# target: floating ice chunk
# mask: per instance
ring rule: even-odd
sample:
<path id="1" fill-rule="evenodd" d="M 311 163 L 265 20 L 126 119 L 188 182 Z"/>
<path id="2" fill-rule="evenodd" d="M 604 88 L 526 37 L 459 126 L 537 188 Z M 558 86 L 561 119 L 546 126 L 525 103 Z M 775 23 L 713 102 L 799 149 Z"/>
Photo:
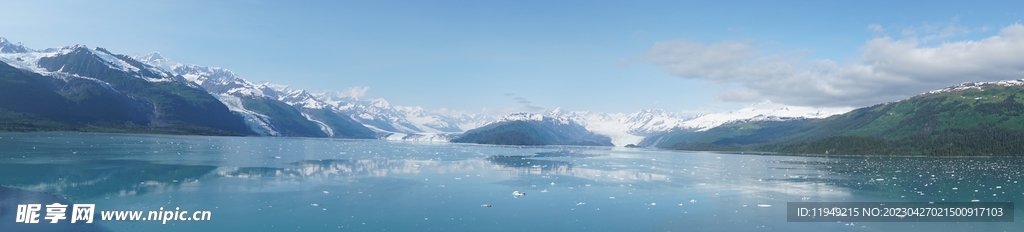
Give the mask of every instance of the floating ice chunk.
<path id="1" fill-rule="evenodd" d="M 691 203 L 695 203 L 698 202 L 694 199 L 691 199 L 690 202 Z"/>
<path id="2" fill-rule="evenodd" d="M 575 205 L 579 206 L 577 205 L 584 205 L 587 203 L 583 202 L 579 202 Z"/>
<path id="3" fill-rule="evenodd" d="M 318 203 L 314 203 L 310 204 L 310 205 L 315 207 L 320 205 L 316 204 Z"/>
<path id="4" fill-rule="evenodd" d="M 485 207 L 489 208 L 493 206 L 490 204 L 482 204 L 481 207 Z"/>
<path id="5" fill-rule="evenodd" d="M 758 207 L 767 208 L 772 206 L 773 205 L 767 204 L 757 204 Z"/>
<path id="6" fill-rule="evenodd" d="M 526 193 L 525 192 L 515 191 L 511 194 L 516 198 L 521 197 L 526 195 Z"/>
<path id="7" fill-rule="evenodd" d="M 610 199 L 615 199 L 615 197 L 613 196 L 611 197 L 608 198 Z"/>
<path id="8" fill-rule="evenodd" d="M 652 206 L 656 206 L 656 203 L 653 202 L 649 204 Z"/>
<path id="9" fill-rule="evenodd" d="M 952 190 L 958 190 L 958 188 L 957 187 L 953 187 Z"/>
<path id="10" fill-rule="evenodd" d="M 324 190 L 323 193 L 325 194 L 329 194 L 329 191 Z"/>
<path id="11" fill-rule="evenodd" d="M 971 200 L 971 202 L 980 202 L 980 200 L 974 199 L 975 200 Z"/>

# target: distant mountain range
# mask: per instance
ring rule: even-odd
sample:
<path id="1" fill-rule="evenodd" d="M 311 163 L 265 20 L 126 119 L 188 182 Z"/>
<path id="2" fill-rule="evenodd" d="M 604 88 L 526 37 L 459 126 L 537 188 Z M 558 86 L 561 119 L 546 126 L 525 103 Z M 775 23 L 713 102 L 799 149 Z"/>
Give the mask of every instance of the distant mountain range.
<path id="1" fill-rule="evenodd" d="M 306 91 L 268 83 L 260 84 L 251 83 L 228 70 L 222 68 L 179 64 L 155 52 L 144 56 L 135 58 L 139 61 L 168 70 L 202 87 L 209 92 L 216 95 L 235 112 L 245 116 L 248 126 L 261 135 L 279 136 L 336 137 L 365 138 L 400 138 L 420 139 L 433 137 L 409 134 L 454 133 L 464 132 L 464 128 L 474 128 L 487 119 L 480 116 L 464 114 L 454 116 L 431 113 L 417 107 L 391 106 L 385 99 L 375 99 L 365 100 L 334 93 L 310 93 Z M 296 112 L 286 112 L 284 108 L 295 108 Z"/>
<path id="2" fill-rule="evenodd" d="M 155 52 L 144 56 L 131 57 L 81 45 L 36 50 L 0 38 L 0 131 L 38 131 L 43 130 L 229 135 L 319 137 L 457 142 L 522 145 L 579 145 L 624 146 L 628 144 L 675 149 L 754 151 L 836 154 L 1007 154 L 1023 145 L 1006 141 L 1020 141 L 1024 125 L 1024 96 L 1017 95 L 1024 89 L 1020 80 L 988 83 L 967 83 L 922 94 L 905 100 L 858 109 L 822 109 L 788 106 L 767 102 L 730 112 L 688 115 L 649 109 L 627 114 L 556 109 L 540 113 L 521 112 L 494 118 L 487 115 L 428 111 L 418 107 L 396 106 L 383 99 L 364 99 L 341 92 L 314 93 L 270 83 L 254 84 L 224 68 L 178 63 Z"/>
<path id="3" fill-rule="evenodd" d="M 225 105 L 209 94 L 183 78 L 142 63 L 126 56 L 114 54 L 102 48 L 91 49 L 80 45 L 36 51 L 0 38 L 0 77 L 0 130 L 16 131 L 29 130 L 64 130 L 206 134 L 247 135 L 254 133 L 246 128 L 239 115 L 232 113 Z"/>
<path id="4" fill-rule="evenodd" d="M 428 111 L 418 107 L 394 106 L 383 99 L 361 99 L 338 92 L 312 93 L 282 85 L 250 82 L 227 69 L 175 62 L 156 52 L 134 57 L 112 53 L 102 48 L 93 49 L 82 45 L 36 50 L 0 38 L 0 59 L 5 77 L 0 112 L 4 120 L 0 125 L 0 130 L 13 131 L 57 130 L 119 132 L 321 137 L 435 141 L 449 141 L 465 132 L 491 124 L 509 122 L 513 116 L 497 119 L 481 114 L 445 114 Z M 828 112 L 799 112 L 780 107 L 776 109 L 759 108 L 755 107 L 735 112 L 692 116 L 670 113 L 654 109 L 629 114 L 555 110 L 544 113 L 553 117 L 566 118 L 589 132 L 609 138 L 612 144 L 620 146 L 639 143 L 644 137 L 676 129 L 705 130 L 733 120 L 782 115 L 800 117 L 826 117 Z M 562 143 L 547 140 L 546 144 Z"/>
<path id="5" fill-rule="evenodd" d="M 928 92 L 903 100 L 858 109 L 842 114 L 820 119 L 742 121 L 738 121 L 703 131 L 692 131 L 678 130 L 649 137 L 645 140 L 644 145 L 667 148 L 693 150 L 760 151 L 805 154 L 840 155 L 923 155 L 956 156 L 1024 155 L 1024 79 L 995 82 L 965 83 L 938 90 Z"/>

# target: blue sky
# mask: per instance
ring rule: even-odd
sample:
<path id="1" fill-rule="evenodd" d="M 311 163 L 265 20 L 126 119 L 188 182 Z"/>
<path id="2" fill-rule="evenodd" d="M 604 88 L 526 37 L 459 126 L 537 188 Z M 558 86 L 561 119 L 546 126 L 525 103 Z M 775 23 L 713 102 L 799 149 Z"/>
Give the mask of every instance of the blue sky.
<path id="1" fill-rule="evenodd" d="M 358 86 L 370 88 L 364 98 L 385 98 L 394 105 L 421 106 L 429 110 L 444 108 L 475 112 L 498 112 L 562 108 L 611 112 L 631 112 L 649 107 L 679 112 L 723 111 L 766 100 L 784 104 L 823 107 L 862 106 L 905 98 L 917 93 L 967 81 L 985 81 L 1024 77 L 1015 57 L 989 53 L 994 51 L 1017 52 L 1022 42 L 1014 40 L 1024 4 L 1018 1 L 977 3 L 957 2 L 867 1 L 834 2 L 828 1 L 703 1 L 693 2 L 671 1 L 475 1 L 143 1 L 18 1 L 4 3 L 4 13 L 0 17 L 0 35 L 37 49 L 78 44 L 106 48 L 118 54 L 141 55 L 156 50 L 174 61 L 227 68 L 254 82 L 266 81 L 314 91 L 343 90 Z M 950 65 L 929 62 L 935 60 L 957 62 L 956 57 L 996 57 L 981 64 L 996 64 L 994 74 L 966 68 L 936 74 L 923 71 Z M 972 44 L 982 44 L 965 54 L 950 51 Z M 930 56 L 909 56 L 924 52 Z"/>

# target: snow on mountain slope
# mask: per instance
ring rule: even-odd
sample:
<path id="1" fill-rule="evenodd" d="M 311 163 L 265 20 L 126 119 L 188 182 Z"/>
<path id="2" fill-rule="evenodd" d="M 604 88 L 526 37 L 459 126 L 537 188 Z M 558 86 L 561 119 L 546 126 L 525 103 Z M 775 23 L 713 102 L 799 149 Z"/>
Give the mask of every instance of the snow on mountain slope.
<path id="1" fill-rule="evenodd" d="M 275 130 L 271 124 L 268 116 L 252 111 L 245 109 L 240 98 L 229 94 L 216 94 L 214 96 L 228 107 L 232 111 L 237 113 L 243 117 L 247 126 L 252 130 L 258 134 L 266 136 L 280 136 L 280 133 Z"/>
<path id="2" fill-rule="evenodd" d="M 560 108 L 553 111 L 548 112 L 545 114 L 541 114 L 522 112 L 514 113 L 507 115 L 503 116 L 494 122 L 521 121 L 551 121 L 557 124 L 566 125 L 571 123 L 575 123 L 575 121 L 568 117 L 562 114 Z"/>
<path id="3" fill-rule="evenodd" d="M 455 111 L 427 111 L 420 107 L 396 106 L 383 99 L 362 99 L 356 96 L 334 92 L 314 93 L 269 83 L 254 84 L 224 68 L 181 64 L 154 52 L 143 56 L 131 57 L 115 54 L 101 48 L 91 49 L 83 45 L 79 45 L 39 50 L 34 50 L 0 37 L 0 61 L 18 68 L 57 78 L 81 78 L 96 82 L 104 86 L 111 86 L 99 79 L 64 72 L 64 67 L 51 65 L 45 68 L 39 64 L 40 59 L 75 54 L 79 57 L 92 57 L 111 68 L 151 82 L 181 81 L 195 87 L 201 87 L 244 118 L 251 129 L 263 135 L 279 135 L 287 130 L 276 130 L 269 116 L 244 108 L 243 99 L 258 98 L 273 99 L 301 109 L 330 111 L 349 118 L 377 132 L 393 135 L 387 138 L 400 138 L 408 140 L 446 140 L 454 133 L 459 133 L 495 122 L 521 120 L 552 120 L 561 124 L 576 123 L 595 133 L 610 137 L 616 146 L 639 142 L 644 136 L 676 129 L 682 129 L 703 131 L 730 122 L 740 120 L 786 120 L 790 118 L 821 118 L 852 110 L 848 108 L 836 108 L 822 109 L 787 106 L 768 102 L 757 104 L 735 111 L 691 116 L 654 109 L 643 110 L 629 114 L 582 111 L 567 111 L 557 109 L 541 114 L 520 113 L 507 115 L 496 119 L 484 114 L 452 113 Z M 1010 85 L 1024 85 L 1024 79 L 1000 82 L 966 83 L 926 93 L 935 93 L 982 87 L 989 84 Z M 316 118 L 324 116 L 303 110 L 302 117 L 318 125 L 324 133 L 332 135 L 336 132 L 327 124 L 331 122 Z"/>
<path id="4" fill-rule="evenodd" d="M 705 131 L 729 122 L 740 120 L 758 121 L 769 120 L 784 120 L 787 118 L 822 118 L 851 111 L 854 108 L 819 108 L 792 106 L 788 106 L 767 101 L 766 102 L 754 104 L 736 111 L 707 114 L 701 115 L 685 121 L 680 124 L 679 128 L 684 129 L 690 129 L 698 131 Z"/>
<path id="5" fill-rule="evenodd" d="M 175 81 L 173 75 L 160 69 L 160 68 L 137 62 L 126 56 L 118 55 L 112 53 L 102 48 L 91 49 L 83 45 L 78 45 L 40 50 L 35 50 L 27 48 L 20 43 L 14 44 L 4 38 L 0 37 L 0 61 L 15 67 L 48 76 L 77 77 L 82 77 L 71 73 L 66 73 L 63 68 L 52 70 L 42 67 L 39 63 L 41 59 L 54 57 L 71 55 L 73 53 L 79 53 L 94 57 L 96 60 L 113 69 L 121 71 L 137 78 L 143 79 L 150 82 L 166 82 Z"/>
<path id="6" fill-rule="evenodd" d="M 1009 80 L 990 82 L 967 82 L 941 89 L 929 91 L 923 94 L 935 94 L 949 92 L 961 91 L 969 89 L 982 89 L 985 85 L 1010 86 L 1024 86 L 1024 79 L 1020 79 L 1016 80 Z"/>
<path id="7" fill-rule="evenodd" d="M 626 125 L 627 129 L 626 130 L 629 134 L 645 136 L 660 132 L 668 131 L 682 126 L 686 121 L 694 118 L 694 117 L 676 113 L 665 112 L 664 110 L 656 109 L 646 109 L 625 116 L 618 120 L 619 122 Z"/>
<path id="8" fill-rule="evenodd" d="M 767 102 L 752 105 L 736 111 L 691 116 L 654 109 L 647 109 L 629 114 L 593 112 L 589 111 L 566 111 L 559 108 L 541 114 L 527 113 L 514 113 L 500 118 L 495 122 L 510 121 L 520 121 L 559 120 L 563 123 L 571 121 L 584 126 L 588 130 L 597 134 L 607 136 L 612 139 L 612 143 L 616 146 L 624 146 L 628 144 L 638 144 L 645 136 L 677 129 L 682 129 L 700 131 L 707 130 L 729 122 L 744 120 L 750 121 L 775 120 L 787 120 L 795 118 L 822 118 L 850 111 L 853 108 L 814 108 L 789 106 Z"/>
<path id="9" fill-rule="evenodd" d="M 629 133 L 629 124 L 624 122 L 625 115 L 620 113 L 606 113 L 587 111 L 565 111 L 560 108 L 548 112 L 544 115 L 550 115 L 565 121 L 571 121 L 583 126 L 586 129 L 596 134 L 609 137 L 614 146 L 624 146 L 628 144 L 635 144 L 642 140 L 643 136 Z M 517 116 L 515 117 L 523 118 L 523 116 Z M 506 117 L 502 119 L 507 119 L 510 117 Z"/>
<path id="10" fill-rule="evenodd" d="M 514 113 L 503 116 L 493 123 L 513 121 L 549 121 L 555 124 L 560 125 L 578 124 L 582 126 L 587 130 L 596 134 L 606 136 L 610 138 L 613 145 L 618 146 L 624 146 L 628 144 L 635 144 L 642 140 L 644 136 L 635 135 L 628 133 L 628 124 L 622 123 L 623 114 L 609 114 L 597 112 L 583 111 L 565 111 L 560 108 L 540 114 L 523 112 Z"/>
<path id="11" fill-rule="evenodd" d="M 0 53 L 26 53 L 30 51 L 30 50 L 21 43 L 12 43 L 4 37 L 0 37 Z"/>
<path id="12" fill-rule="evenodd" d="M 150 54 L 143 56 L 132 57 L 141 62 L 149 64 L 162 69 L 173 73 L 178 75 L 178 73 L 174 71 L 175 67 L 180 65 L 182 65 L 178 63 L 173 61 L 166 58 L 161 54 L 157 52 L 151 52 Z"/>
<path id="13" fill-rule="evenodd" d="M 397 133 L 393 133 L 384 139 L 386 140 L 397 141 L 406 141 L 429 142 L 448 142 L 462 133 L 419 133 L 411 134 Z"/>
<path id="14" fill-rule="evenodd" d="M 430 131 L 437 131 L 432 133 L 442 132 L 443 133 L 462 132 L 482 126 L 491 119 L 483 115 L 469 114 L 463 113 L 445 114 L 437 112 L 430 112 L 425 110 L 421 107 L 394 106 L 394 108 L 405 115 L 406 120 L 423 129 Z"/>
<path id="15" fill-rule="evenodd" d="M 302 116 L 306 118 L 306 119 L 318 124 L 320 126 L 321 130 L 325 132 L 328 136 L 329 137 L 334 136 L 334 131 L 332 128 L 322 121 L 318 120 L 314 118 L 310 115 L 305 113 L 301 113 Z"/>
<path id="16" fill-rule="evenodd" d="M 265 96 L 264 91 L 254 84 L 238 76 L 232 71 L 218 67 L 210 67 L 191 64 L 182 64 L 169 59 L 157 52 L 153 52 L 147 55 L 134 58 L 144 63 L 164 69 L 174 74 L 182 76 L 187 80 L 200 86 L 209 92 L 214 94 L 235 93 L 251 96 Z"/>
<path id="17" fill-rule="evenodd" d="M 255 85 L 239 77 L 229 70 L 217 67 L 210 67 L 195 65 L 187 65 L 172 61 L 157 52 L 153 52 L 147 55 L 134 57 L 139 61 L 166 70 L 171 73 L 182 76 L 188 81 L 197 85 L 213 95 L 232 111 L 242 116 L 249 128 L 260 135 L 269 136 L 278 136 L 282 135 L 272 126 L 270 117 L 245 108 L 243 102 L 239 97 L 249 96 L 254 97 L 260 97 L 264 96 L 262 89 Z"/>
<path id="18" fill-rule="evenodd" d="M 242 97 L 264 97 L 277 100 L 296 107 L 313 110 L 330 110 L 345 115 L 376 132 L 406 134 L 428 133 L 420 136 L 401 136 L 411 138 L 423 138 L 442 139 L 446 136 L 433 136 L 429 133 L 441 134 L 462 132 L 480 126 L 491 118 L 463 114 L 452 116 L 426 111 L 419 107 L 392 106 L 389 102 L 383 99 L 361 99 L 335 92 L 313 93 L 300 89 L 294 89 L 287 86 L 268 83 L 254 84 L 240 77 L 231 71 L 223 68 L 181 64 L 165 57 L 156 51 L 147 55 L 135 57 L 140 61 L 169 70 L 174 74 L 181 75 L 186 79 L 217 95 L 230 95 Z M 260 115 L 248 115 L 252 112 L 240 106 L 232 109 L 241 114 L 247 114 L 246 118 L 261 119 Z M 330 134 L 334 132 L 319 119 L 304 115 L 309 120 L 320 124 L 326 134 Z M 264 127 L 260 131 L 274 131 L 269 127 Z M 269 124 L 255 123 L 251 125 L 272 126 Z"/>
<path id="19" fill-rule="evenodd" d="M 420 107 L 394 106 L 384 99 L 361 99 L 337 92 L 326 92 L 313 95 L 330 107 L 349 115 L 355 120 L 384 132 L 408 134 L 427 133 L 458 133 L 481 126 L 492 120 L 488 117 L 469 114 L 460 114 L 452 115 L 426 111 Z"/>

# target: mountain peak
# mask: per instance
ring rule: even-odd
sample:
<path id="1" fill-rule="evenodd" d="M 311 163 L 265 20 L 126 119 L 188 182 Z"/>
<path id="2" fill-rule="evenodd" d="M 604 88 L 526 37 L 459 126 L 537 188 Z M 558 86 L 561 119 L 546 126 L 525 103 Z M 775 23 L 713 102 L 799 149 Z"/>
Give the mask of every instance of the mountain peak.
<path id="1" fill-rule="evenodd" d="M 7 39 L 3 37 L 0 37 L 0 53 L 26 53 L 31 51 L 22 45 L 24 44 L 20 43 L 20 42 L 16 44 L 12 43 Z"/>
<path id="2" fill-rule="evenodd" d="M 373 104 L 373 105 L 377 107 L 384 108 L 390 107 L 390 103 L 384 99 L 382 98 L 377 98 L 379 99 L 374 99 L 370 100 Z"/>
<path id="3" fill-rule="evenodd" d="M 154 51 L 144 56 L 137 57 L 138 60 L 149 63 L 150 62 L 158 62 L 169 61 L 168 59 L 158 52 Z"/>
<path id="4" fill-rule="evenodd" d="M 59 54 L 60 53 L 65 54 L 77 51 L 81 51 L 83 50 L 91 53 L 91 50 L 85 45 L 79 44 L 75 44 L 77 45 L 69 46 L 65 46 L 58 49 Z"/>
<path id="5" fill-rule="evenodd" d="M 1016 80 L 1008 80 L 989 82 L 966 82 L 948 87 L 942 89 L 929 91 L 923 94 L 932 94 L 948 92 L 959 91 L 970 89 L 980 89 L 985 86 L 991 85 L 1004 86 L 1024 86 L 1024 79 L 1020 79 Z"/>
<path id="6" fill-rule="evenodd" d="M 546 115 L 542 114 L 533 113 L 525 112 L 516 112 L 501 117 L 495 122 L 518 121 L 550 121 L 559 124 L 565 124 L 576 123 L 567 117 L 559 115 L 551 114 Z"/>
<path id="7" fill-rule="evenodd" d="M 144 56 L 138 56 L 132 57 L 141 62 L 158 67 L 175 74 L 179 74 L 175 67 L 180 65 L 180 64 L 169 59 L 165 57 L 158 52 L 154 51 Z"/>

